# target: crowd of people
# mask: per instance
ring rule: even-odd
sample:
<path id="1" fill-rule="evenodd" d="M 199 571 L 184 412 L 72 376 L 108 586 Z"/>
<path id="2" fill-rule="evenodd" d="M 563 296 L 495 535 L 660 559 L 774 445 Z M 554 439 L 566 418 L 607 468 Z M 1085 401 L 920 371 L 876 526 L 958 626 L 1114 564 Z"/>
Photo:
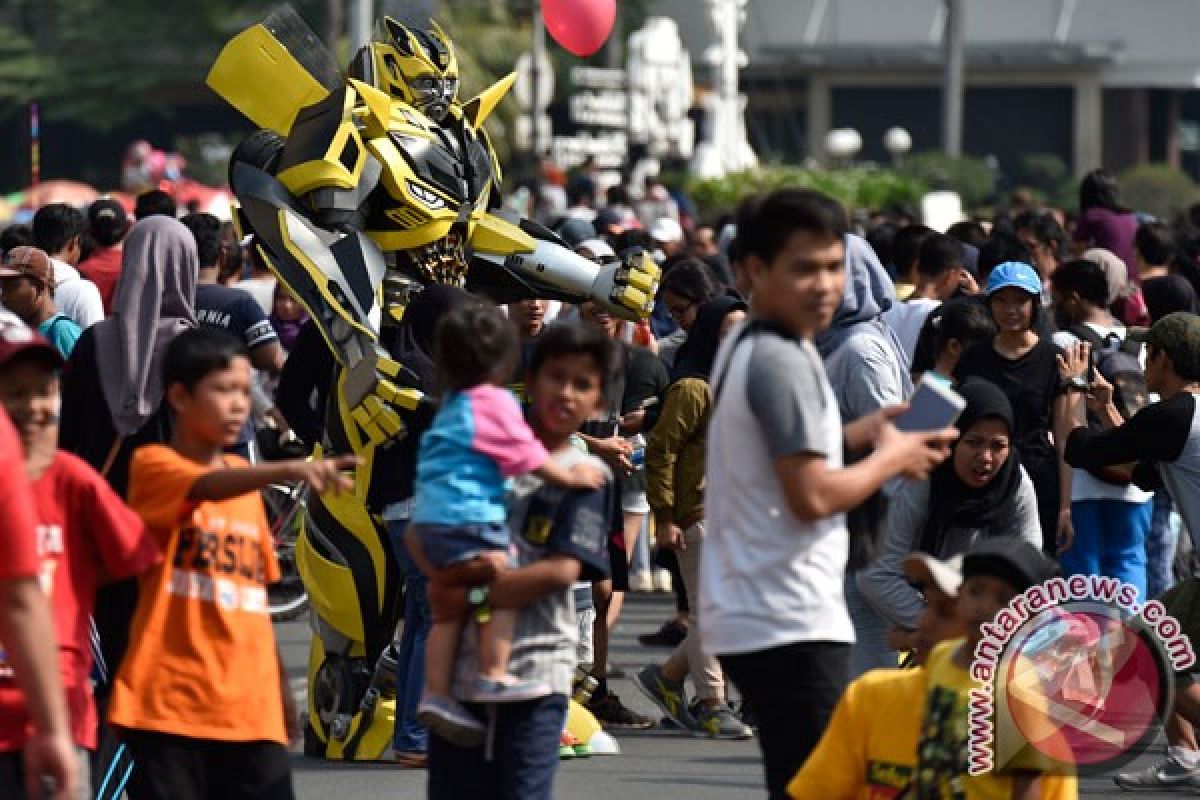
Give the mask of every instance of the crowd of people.
<path id="1" fill-rule="evenodd" d="M 1030 758 L 985 775 L 967 774 L 966 721 L 971 659 L 983 626 L 1016 595 L 1060 573 L 1112 576 L 1163 602 L 1188 633 L 1200 634 L 1200 592 L 1184 554 L 1200 524 L 1200 214 L 1159 222 L 1122 205 L 1114 178 L 1099 169 L 1081 182 L 1078 214 L 1020 205 L 936 233 L 903 208 L 881 210 L 853 226 L 841 204 L 814 191 L 782 189 L 707 221 L 653 180 L 638 196 L 586 173 L 523 193 L 529 211 L 579 254 L 601 262 L 633 247 L 652 252 L 664 271 L 653 316 L 639 323 L 617 320 L 594 302 L 573 307 L 535 297 L 499 307 L 455 287 L 426 287 L 385 334 L 425 401 L 407 420 L 403 446 L 379 452 L 367 505 L 385 524 L 403 583 L 404 620 L 397 634 L 395 764 L 429 770 L 429 797 L 551 797 L 558 760 L 588 751 L 564 726 L 570 702 L 580 703 L 610 732 L 655 726 L 611 690 L 610 642 L 628 591 L 673 590 L 677 612 L 642 643 L 671 650 L 630 677 L 673 727 L 717 740 L 758 739 L 770 797 L 1076 797 L 1075 776 Z M 285 480 L 322 492 L 350 491 L 353 456 L 302 457 L 323 443 L 334 360 L 314 323 L 256 249 L 208 213 L 180 213 L 164 192 L 145 193 L 132 221 L 117 202 L 47 206 L 0 233 L 0 449 L 14 476 L 0 485 L 0 797 L 292 798 L 289 748 L 300 722 L 270 628 L 266 587 L 281 575 L 258 490 Z M 1127 790 L 1200 785 L 1200 688 L 1181 674 L 1165 762 L 1116 777 Z M 954 388 L 964 404 L 953 428 L 903 431 L 894 424 L 921 383 Z"/>

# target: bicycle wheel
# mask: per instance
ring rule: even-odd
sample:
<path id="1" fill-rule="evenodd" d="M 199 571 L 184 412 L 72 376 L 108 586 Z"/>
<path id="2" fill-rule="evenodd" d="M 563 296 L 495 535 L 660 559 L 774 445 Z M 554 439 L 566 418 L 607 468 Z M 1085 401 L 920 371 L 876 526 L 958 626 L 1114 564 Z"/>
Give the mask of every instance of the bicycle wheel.
<path id="1" fill-rule="evenodd" d="M 295 547 L 300 521 L 306 505 L 307 491 L 301 486 L 291 486 L 283 484 L 273 484 L 262 491 L 267 515 L 275 545 L 275 550 L 281 573 L 281 580 L 268 588 L 268 605 L 272 621 L 279 622 L 297 618 L 308 610 L 309 599 L 296 565 Z"/>

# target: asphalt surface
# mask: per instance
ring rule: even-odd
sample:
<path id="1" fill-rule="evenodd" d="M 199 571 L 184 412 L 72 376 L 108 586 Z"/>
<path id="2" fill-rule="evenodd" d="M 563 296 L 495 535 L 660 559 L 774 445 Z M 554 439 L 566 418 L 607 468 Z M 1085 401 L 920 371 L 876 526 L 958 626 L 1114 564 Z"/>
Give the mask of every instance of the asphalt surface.
<path id="1" fill-rule="evenodd" d="M 554 796 L 559 800 L 664 800 L 680 798 L 699 800 L 765 798 L 758 747 L 754 741 L 730 742 L 695 738 L 659 727 L 647 731 L 615 732 L 623 752 L 618 756 L 561 761 Z M 335 763 L 306 758 L 297 753 L 294 762 L 294 782 L 299 800 L 364 800 L 383 797 L 402 800 L 425 797 L 425 773 L 384 765 Z M 655 629 L 674 612 L 670 595 L 635 594 L 627 602 L 611 648 L 610 663 L 630 676 L 647 664 L 661 662 L 670 651 L 642 647 L 634 637 Z M 306 685 L 305 667 L 309 637 L 307 622 L 299 621 L 278 625 L 276 632 L 294 690 L 302 696 Z M 1157 792 L 1131 794 L 1116 788 L 1110 774 L 1080 778 L 1080 796 L 1088 798 L 1126 798 L 1168 796 Z M 654 708 L 626 678 L 611 678 L 610 686 L 630 708 L 653 717 Z M 1162 741 L 1125 769 L 1141 768 L 1162 757 Z"/>

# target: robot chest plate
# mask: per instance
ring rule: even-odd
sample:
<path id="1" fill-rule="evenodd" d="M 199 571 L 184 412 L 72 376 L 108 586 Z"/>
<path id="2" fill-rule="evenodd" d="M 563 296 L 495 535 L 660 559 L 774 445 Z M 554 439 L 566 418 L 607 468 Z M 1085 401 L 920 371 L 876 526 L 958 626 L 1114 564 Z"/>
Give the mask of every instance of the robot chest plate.
<path id="1" fill-rule="evenodd" d="M 485 204 L 492 173 L 487 152 L 475 138 L 469 135 L 460 139 L 455 130 L 434 128 L 432 137 L 411 132 L 391 130 L 387 133 L 389 147 L 380 149 L 385 175 L 371 198 L 368 219 L 368 231 L 411 230 L 456 219 L 464 204 L 469 208 Z"/>

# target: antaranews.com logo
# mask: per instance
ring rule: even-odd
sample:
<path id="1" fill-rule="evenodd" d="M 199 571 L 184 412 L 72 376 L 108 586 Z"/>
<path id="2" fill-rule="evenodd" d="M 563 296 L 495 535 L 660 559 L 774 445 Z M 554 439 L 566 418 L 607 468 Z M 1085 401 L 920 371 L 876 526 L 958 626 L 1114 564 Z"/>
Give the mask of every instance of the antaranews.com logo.
<path id="1" fill-rule="evenodd" d="M 1103 771 L 1131 760 L 1144 750 L 1173 705 L 1174 673 L 1190 668 L 1196 660 L 1192 645 L 1178 623 L 1157 600 L 1138 606 L 1138 588 L 1109 577 L 1076 575 L 1051 579 L 1018 595 L 984 628 L 971 665 L 971 677 L 980 685 L 970 691 L 968 755 L 970 775 L 1011 768 L 1036 769 L 1045 773 L 1082 774 Z"/>

